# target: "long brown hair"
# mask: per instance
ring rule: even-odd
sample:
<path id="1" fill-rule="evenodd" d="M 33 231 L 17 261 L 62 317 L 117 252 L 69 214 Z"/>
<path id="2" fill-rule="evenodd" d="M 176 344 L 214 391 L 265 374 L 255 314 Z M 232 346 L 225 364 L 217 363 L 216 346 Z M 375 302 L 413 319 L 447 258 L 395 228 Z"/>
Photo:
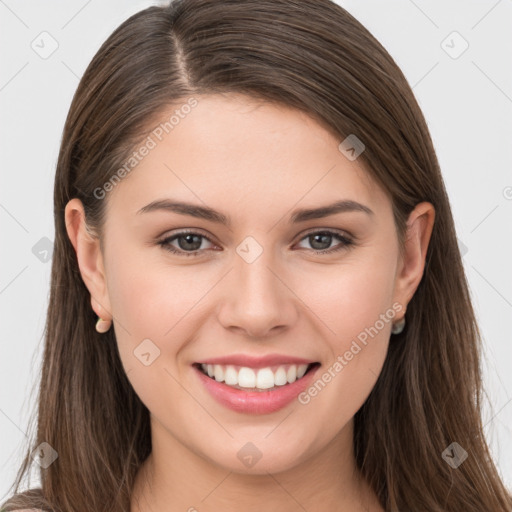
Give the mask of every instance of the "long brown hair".
<path id="1" fill-rule="evenodd" d="M 512 501 L 491 458 L 484 435 L 481 418 L 482 383 L 480 361 L 481 343 L 457 242 L 450 206 L 427 125 L 408 83 L 393 59 L 374 37 L 344 9 L 329 0 L 176 0 L 168 5 L 150 7 L 132 16 L 113 32 L 94 57 L 80 81 L 65 124 L 56 173 L 54 195 L 55 241 L 38 406 L 37 431 L 11 491 L 17 494 L 4 504 L 5 509 L 28 508 L 70 512 L 87 511 L 128 512 L 135 474 L 151 450 L 149 414 L 128 381 L 120 361 L 113 329 L 102 336 L 95 331 L 96 317 L 90 305 L 90 295 L 81 278 L 75 252 L 65 230 L 64 209 L 69 200 L 76 197 L 83 202 L 90 229 L 101 237 L 107 198 L 100 201 L 94 191 L 108 181 L 146 134 L 150 122 L 167 107 L 203 94 L 235 92 L 299 109 L 317 120 L 341 140 L 353 133 L 367 146 L 360 158 L 370 174 L 390 195 L 399 239 L 403 242 L 407 217 L 417 203 L 429 200 L 435 207 L 436 215 L 423 278 L 407 309 L 407 326 L 402 333 L 391 337 L 387 358 L 376 385 L 355 418 L 354 443 L 357 465 L 387 511 L 470 512 L 510 512 Z M 40 472 L 42 487 L 21 494 L 20 483 L 32 468 L 31 450 L 45 441 L 58 452 L 58 460 Z M 468 453 L 468 458 L 454 470 L 441 454 L 455 441 Z"/>

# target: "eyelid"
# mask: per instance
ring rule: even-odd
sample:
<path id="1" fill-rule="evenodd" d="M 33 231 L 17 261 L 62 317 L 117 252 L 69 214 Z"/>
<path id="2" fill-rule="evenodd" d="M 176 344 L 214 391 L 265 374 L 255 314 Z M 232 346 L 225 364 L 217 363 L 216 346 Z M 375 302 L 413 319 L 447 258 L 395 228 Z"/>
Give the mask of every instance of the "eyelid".
<path id="1" fill-rule="evenodd" d="M 202 236 L 210 241 L 210 242 L 215 243 L 212 236 L 208 233 L 200 228 L 181 228 L 170 231 L 172 232 L 167 231 L 156 239 L 159 241 L 164 241 L 168 239 L 179 235 L 186 234 L 197 234 Z"/>
<path id="2" fill-rule="evenodd" d="M 173 233 L 168 233 L 155 242 L 164 249 L 179 256 L 189 257 L 193 257 L 197 258 L 202 256 L 208 251 L 205 249 L 200 249 L 193 251 L 189 251 L 173 248 L 171 244 L 172 241 L 188 234 L 198 235 L 212 244 L 217 247 L 221 245 L 216 242 L 200 228 L 182 228 Z M 301 233 L 294 245 L 298 244 L 312 234 L 328 234 L 332 237 L 338 238 L 341 244 L 332 248 L 324 250 L 308 250 L 316 254 L 329 255 L 337 252 L 357 245 L 357 238 L 347 231 L 334 228 L 312 228 Z"/>
<path id="3" fill-rule="evenodd" d="M 310 234 L 314 233 L 331 232 L 339 235 L 354 241 L 356 240 L 356 237 L 349 232 L 341 229 L 331 228 L 325 227 L 327 228 L 312 228 L 307 230 L 299 235 L 298 241 L 302 240 L 302 239 Z"/>
<path id="4" fill-rule="evenodd" d="M 179 228 L 170 232 L 167 232 L 163 235 L 158 237 L 157 241 L 161 242 L 178 235 L 185 234 L 198 234 L 205 237 L 210 242 L 219 245 L 210 234 L 200 228 Z M 296 242 L 301 241 L 305 237 L 313 233 L 319 233 L 327 231 L 336 233 L 349 239 L 355 241 L 357 238 L 351 233 L 345 230 L 326 227 L 324 228 L 311 228 L 299 234 L 296 238 Z"/>

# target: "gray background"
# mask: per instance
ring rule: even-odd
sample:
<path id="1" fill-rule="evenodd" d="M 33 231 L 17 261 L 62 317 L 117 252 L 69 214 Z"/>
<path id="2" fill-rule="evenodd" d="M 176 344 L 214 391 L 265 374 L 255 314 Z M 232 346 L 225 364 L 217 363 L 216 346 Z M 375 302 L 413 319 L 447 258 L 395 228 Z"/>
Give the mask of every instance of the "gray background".
<path id="1" fill-rule="evenodd" d="M 412 86 L 429 125 L 449 193 L 467 275 L 485 343 L 485 385 L 489 399 L 484 412 L 485 429 L 496 463 L 508 486 L 512 488 L 512 347 L 509 324 L 512 319 L 512 137 L 512 0 L 451 1 L 401 0 L 338 1 L 372 32 L 393 56 Z M 51 246 L 53 239 L 53 181 L 61 134 L 69 105 L 82 73 L 99 46 L 122 21 L 135 12 L 156 2 L 111 0 L 39 1 L 0 0 L 0 42 L 4 50 L 0 57 L 0 131 L 1 152 L 0 223 L 2 231 L 0 277 L 1 353 L 0 382 L 0 500 L 4 497 L 18 467 L 35 398 L 49 288 Z M 50 56 L 45 53 L 58 46 Z"/>

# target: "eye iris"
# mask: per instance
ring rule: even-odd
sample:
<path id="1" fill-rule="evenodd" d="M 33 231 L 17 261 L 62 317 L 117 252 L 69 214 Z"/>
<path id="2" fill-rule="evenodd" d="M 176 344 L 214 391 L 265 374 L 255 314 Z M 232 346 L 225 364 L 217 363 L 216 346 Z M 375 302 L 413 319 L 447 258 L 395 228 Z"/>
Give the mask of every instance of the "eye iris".
<path id="1" fill-rule="evenodd" d="M 311 246 L 315 249 L 319 250 L 323 250 L 329 248 L 330 245 L 332 240 L 332 235 L 324 233 L 316 233 L 318 234 L 310 235 L 309 237 L 311 244 Z M 320 239 L 320 244 L 325 244 L 326 242 L 327 246 L 325 247 L 316 247 L 315 244 L 317 243 L 317 239 Z"/>
<path id="2" fill-rule="evenodd" d="M 191 251 L 198 250 L 201 246 L 201 242 L 202 236 L 193 234 L 185 234 L 187 235 L 182 235 L 178 237 L 178 244 L 180 247 L 180 249 L 187 250 L 193 250 Z M 186 238 L 186 243 L 184 244 L 180 242 Z M 195 242 L 191 241 L 195 238 Z"/>

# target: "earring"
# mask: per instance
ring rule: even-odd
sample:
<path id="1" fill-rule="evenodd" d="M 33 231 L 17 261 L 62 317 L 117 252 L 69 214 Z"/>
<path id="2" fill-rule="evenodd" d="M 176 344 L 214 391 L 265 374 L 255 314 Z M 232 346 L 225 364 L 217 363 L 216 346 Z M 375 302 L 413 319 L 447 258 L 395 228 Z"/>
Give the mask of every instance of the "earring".
<path id="1" fill-rule="evenodd" d="M 105 333 L 110 329 L 112 322 L 111 320 L 106 320 L 99 317 L 96 323 L 96 331 L 99 333 Z"/>
<path id="2" fill-rule="evenodd" d="M 404 330 L 405 324 L 405 317 L 403 317 L 403 318 L 394 324 L 393 324 L 391 332 L 393 333 L 391 334 L 399 334 Z"/>

